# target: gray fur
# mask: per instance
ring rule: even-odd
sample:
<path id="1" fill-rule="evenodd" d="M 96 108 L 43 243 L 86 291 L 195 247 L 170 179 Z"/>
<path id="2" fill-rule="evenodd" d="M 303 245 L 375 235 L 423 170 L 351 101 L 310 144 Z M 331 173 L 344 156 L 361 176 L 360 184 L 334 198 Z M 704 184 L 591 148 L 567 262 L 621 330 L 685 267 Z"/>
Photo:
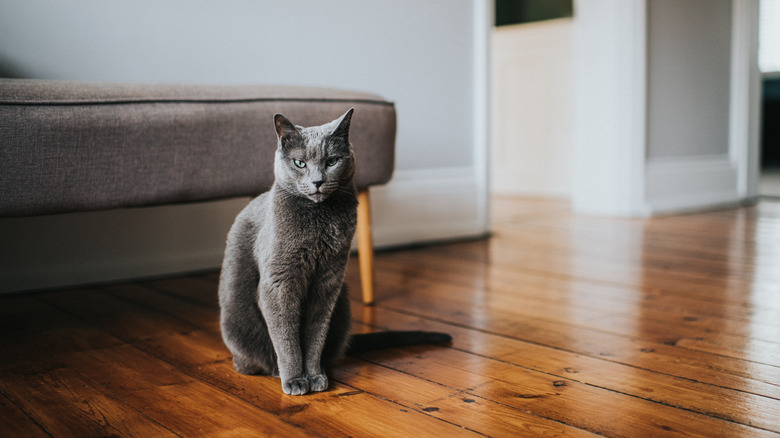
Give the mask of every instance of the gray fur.
<path id="1" fill-rule="evenodd" d="M 340 118 L 324 125 L 306 128 L 294 125 L 279 113 L 274 118 L 278 139 L 274 170 L 276 179 L 272 189 L 253 200 L 237 217 L 228 235 L 219 288 L 222 336 L 233 357 L 235 370 L 245 374 L 269 374 L 281 377 L 283 392 L 297 396 L 329 387 L 325 369 L 344 352 L 348 342 L 351 317 L 344 274 L 356 225 L 357 196 L 353 180 L 355 161 L 348 135 L 352 112 L 351 108 Z"/>

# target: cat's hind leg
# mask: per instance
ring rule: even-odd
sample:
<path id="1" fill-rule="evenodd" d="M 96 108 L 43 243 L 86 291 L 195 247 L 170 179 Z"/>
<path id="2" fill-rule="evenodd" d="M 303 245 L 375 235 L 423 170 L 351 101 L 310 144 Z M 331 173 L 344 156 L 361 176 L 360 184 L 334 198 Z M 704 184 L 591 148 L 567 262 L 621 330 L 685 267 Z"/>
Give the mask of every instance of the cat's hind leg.
<path id="1" fill-rule="evenodd" d="M 268 370 L 266 366 L 246 356 L 239 354 L 234 354 L 233 358 L 233 362 L 235 370 L 240 373 L 248 375 L 265 374 L 272 374 L 272 371 Z"/>
<path id="2" fill-rule="evenodd" d="M 265 374 L 278 375 L 276 357 L 265 322 L 256 301 L 256 292 L 259 281 L 259 273 L 253 257 L 251 239 L 253 228 L 249 222 L 238 217 L 229 234 L 219 285 L 220 319 L 221 332 L 224 342 L 233 355 L 233 364 L 237 372 L 244 374 Z"/>
<path id="3" fill-rule="evenodd" d="M 258 374 L 269 375 L 275 377 L 279 377 L 279 371 L 275 365 L 269 368 L 268 363 L 258 361 L 240 353 L 233 353 L 233 367 L 238 373 L 251 375 Z"/>
<path id="4" fill-rule="evenodd" d="M 233 355 L 233 362 L 235 370 L 242 374 L 252 375 L 257 374 L 279 376 L 276 355 L 266 328 L 259 311 L 251 312 L 251 306 L 246 306 L 250 308 L 239 311 L 244 314 L 243 318 L 229 319 L 223 320 L 222 327 L 223 337 L 228 348 Z M 239 312 L 234 312 L 234 317 Z"/>

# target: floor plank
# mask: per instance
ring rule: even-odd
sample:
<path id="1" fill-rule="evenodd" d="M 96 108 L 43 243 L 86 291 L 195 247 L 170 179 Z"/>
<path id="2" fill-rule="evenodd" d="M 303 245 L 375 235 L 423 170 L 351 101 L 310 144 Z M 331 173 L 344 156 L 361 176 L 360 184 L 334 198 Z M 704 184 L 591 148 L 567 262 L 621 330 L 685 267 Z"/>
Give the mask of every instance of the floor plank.
<path id="1" fill-rule="evenodd" d="M 301 397 L 284 396 L 277 378 L 236 374 L 219 332 L 217 296 L 218 272 L 0 297 L 0 436 L 444 436 L 780 436 L 780 224 L 780 202 L 771 202 L 735 209 L 647 219 L 612 219 L 572 215 L 566 202 L 501 197 L 492 203 L 494 230 L 492 238 L 377 253 L 376 306 L 362 306 L 356 260 L 348 268 L 355 331 L 414 329 L 446 331 L 454 335 L 453 345 L 408 347 L 365 353 L 343 359 L 335 371 L 328 391 Z"/>
<path id="2" fill-rule="evenodd" d="M 49 437 L 51 435 L 22 409 L 4 395 L 0 397 L 0 423 L 4 432 L 13 431 L 19 436 L 35 438 L 40 437 Z"/>
<path id="3" fill-rule="evenodd" d="M 0 378 L 0 385 L 5 395 L 24 411 L 47 431 L 55 436 L 109 436 L 113 435 L 146 437 L 155 436 L 176 436 L 155 421 L 129 406 L 99 385 L 69 368 L 48 369 L 45 373 L 30 373 L 23 369 L 6 370 Z M 17 433 L 17 429 L 9 429 L 8 433 Z"/>
<path id="4" fill-rule="evenodd" d="M 211 322 L 219 316 L 215 307 L 200 310 L 211 315 L 201 329 L 180 317 L 192 308 L 187 305 L 202 302 L 197 299 L 184 301 L 185 306 L 154 307 L 167 300 L 137 292 L 129 297 L 126 288 L 113 286 L 94 291 L 78 291 L 79 300 L 73 302 L 67 294 L 47 294 L 43 299 L 133 345 L 133 349 L 117 355 L 127 356 L 126 363 L 135 364 L 130 368 L 121 367 L 118 371 L 109 366 L 119 358 L 105 359 L 104 373 L 91 376 L 99 382 L 116 382 L 108 385 L 129 404 L 184 436 L 201 435 L 211 436 L 229 425 L 238 432 L 254 430 L 270 436 L 291 436 L 292 432 L 300 432 L 306 435 L 345 436 L 359 424 L 358 435 L 386 436 L 395 432 L 412 435 L 417 429 L 414 419 L 431 417 L 427 412 L 409 409 L 352 387 L 333 385 L 330 392 L 302 398 L 282 394 L 278 379 L 265 376 L 241 376 L 233 371 L 229 355 Z M 135 382 L 147 373 L 165 377 L 169 366 L 195 382 L 165 382 L 149 387 L 147 382 L 128 391 L 122 389 L 122 382 Z M 467 429 L 442 421 L 426 422 L 426 429 L 438 435 L 474 435 Z M 207 411 L 219 408 L 233 411 L 239 417 L 197 422 L 194 417 L 201 410 Z M 100 363 L 100 359 L 82 358 L 79 363 Z M 179 282 L 185 289 L 196 283 L 188 280 Z M 185 406 L 181 411 L 165 411 L 176 406 Z M 251 415 L 246 405 L 253 405 L 257 412 Z M 214 389 L 237 397 L 225 397 Z M 136 369 L 144 370 L 137 376 L 132 375 Z M 152 328 L 150 321 L 156 321 L 157 330 Z M 285 424 L 292 430 L 289 434 L 285 431 Z M 142 366 L 135 365 L 139 361 L 147 363 Z M 205 403 L 216 400 L 218 404 Z M 171 379 L 182 377 L 174 374 Z M 257 429 L 261 423 L 265 429 Z"/>
<path id="5" fill-rule="evenodd" d="M 718 386 L 749 391 L 780 399 L 780 388 L 778 384 L 778 367 L 674 346 L 675 341 L 663 342 L 648 341 L 634 335 L 601 331 L 575 324 L 540 318 L 532 314 L 518 314 L 515 309 L 491 309 L 469 300 L 459 301 L 449 285 L 444 292 L 434 294 L 429 288 L 424 295 L 412 292 L 385 299 L 382 306 L 427 318 L 445 321 L 451 324 L 476 328 L 487 332 L 578 354 L 615 362 L 660 373 L 675 375 L 688 379 Z"/>
<path id="6" fill-rule="evenodd" d="M 435 382 L 428 376 L 415 376 L 392 367 L 382 366 L 375 366 L 376 361 L 358 361 L 352 358 L 346 365 L 337 370 L 335 377 L 341 381 L 346 381 L 371 393 L 393 401 L 413 409 L 420 410 L 433 416 L 489 436 L 510 436 L 514 435 L 551 436 L 557 435 L 578 436 L 591 436 L 591 433 L 548 418 L 489 399 L 477 396 L 472 392 L 460 390 Z M 404 351 L 401 355 L 416 354 L 410 351 Z"/>
<path id="7" fill-rule="evenodd" d="M 457 389 L 518 409 L 591 432 L 615 436 L 650 436 L 666 431 L 685 432 L 690 435 L 708 437 L 723 433 L 728 436 L 764 436 L 762 431 L 731 422 L 718 419 L 619 393 L 612 390 L 583 384 L 573 380 L 517 367 L 498 360 L 490 360 L 453 349 L 424 350 L 420 348 L 409 348 L 413 355 L 399 359 L 397 354 L 385 352 L 376 353 L 372 356 L 378 363 L 419 377 L 434 378 L 442 384 Z M 606 424 L 601 417 L 606 406 L 610 406 L 611 414 L 624 420 Z M 432 377 L 431 368 L 436 370 Z"/>
<path id="8" fill-rule="evenodd" d="M 441 323 L 391 310 L 376 309 L 373 315 L 372 325 L 392 329 L 402 327 L 411 327 L 422 330 L 448 330 L 454 337 L 453 348 L 482 357 L 489 357 L 511 365 L 545 374 L 556 378 L 574 381 L 595 387 L 607 388 L 611 391 L 672 406 L 725 420 L 776 430 L 780 427 L 780 400 L 773 399 L 633 367 L 598 358 L 594 358 L 487 333 L 475 333 L 470 330 Z"/>

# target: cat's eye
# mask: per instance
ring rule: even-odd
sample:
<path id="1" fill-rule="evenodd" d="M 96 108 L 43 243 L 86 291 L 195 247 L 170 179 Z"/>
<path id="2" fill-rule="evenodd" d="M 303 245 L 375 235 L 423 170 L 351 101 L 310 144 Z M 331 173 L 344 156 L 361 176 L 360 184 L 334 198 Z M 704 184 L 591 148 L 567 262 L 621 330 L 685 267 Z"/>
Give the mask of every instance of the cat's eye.
<path id="1" fill-rule="evenodd" d="M 300 168 L 304 168 L 306 167 L 306 163 L 300 160 L 296 160 L 298 159 L 294 160 L 293 161 L 296 167 Z"/>
<path id="2" fill-rule="evenodd" d="M 340 158 L 336 157 L 335 157 L 327 160 L 326 163 L 327 167 L 331 167 L 336 165 L 339 162 Z"/>

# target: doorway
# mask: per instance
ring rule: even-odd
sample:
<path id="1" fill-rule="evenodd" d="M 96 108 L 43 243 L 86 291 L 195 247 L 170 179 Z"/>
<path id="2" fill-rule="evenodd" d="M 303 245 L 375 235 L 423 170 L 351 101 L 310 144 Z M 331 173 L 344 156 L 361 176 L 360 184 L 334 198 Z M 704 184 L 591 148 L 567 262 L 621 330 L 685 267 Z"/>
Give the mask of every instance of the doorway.
<path id="1" fill-rule="evenodd" d="M 570 198 L 571 183 L 570 171 L 572 114 L 572 53 L 573 0 L 495 0 L 495 19 L 491 34 L 490 86 L 491 118 L 490 172 L 491 178 L 491 194 L 512 196 Z"/>

